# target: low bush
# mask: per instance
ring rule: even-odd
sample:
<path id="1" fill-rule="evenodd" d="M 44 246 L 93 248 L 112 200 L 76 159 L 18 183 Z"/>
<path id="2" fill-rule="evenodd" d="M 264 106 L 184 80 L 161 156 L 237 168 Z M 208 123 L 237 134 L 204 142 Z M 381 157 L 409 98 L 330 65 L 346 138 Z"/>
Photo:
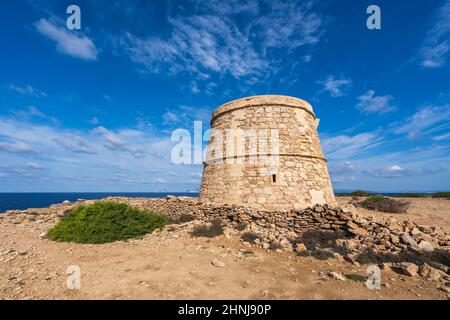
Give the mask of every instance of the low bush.
<path id="1" fill-rule="evenodd" d="M 202 225 L 200 226 L 196 226 L 192 232 L 192 235 L 196 237 L 205 237 L 212 238 L 223 234 L 223 228 L 222 223 L 220 219 L 215 219 L 209 224 Z"/>
<path id="2" fill-rule="evenodd" d="M 239 223 L 235 225 L 234 228 L 236 230 L 241 231 L 245 230 L 245 229 L 247 225 L 243 223 Z"/>
<path id="3" fill-rule="evenodd" d="M 256 239 L 260 239 L 260 237 L 256 234 L 252 232 L 245 232 L 245 233 L 241 235 L 241 239 L 245 242 L 254 243 Z"/>
<path id="4" fill-rule="evenodd" d="M 363 190 L 357 190 L 353 192 L 349 195 L 356 197 L 366 197 L 370 195 L 371 194 Z"/>
<path id="5" fill-rule="evenodd" d="M 432 197 L 435 198 L 450 198 L 450 192 L 436 192 L 438 193 L 434 193 Z"/>
<path id="6" fill-rule="evenodd" d="M 366 282 L 368 278 L 367 276 L 363 276 L 358 274 L 345 274 L 345 277 L 353 281 L 358 282 Z"/>
<path id="7" fill-rule="evenodd" d="M 416 193 L 401 193 L 403 194 L 399 194 L 395 196 L 397 197 L 414 198 L 423 198 L 432 196 L 430 194 Z"/>
<path id="8" fill-rule="evenodd" d="M 393 199 L 379 195 L 375 195 L 367 198 L 363 201 L 359 202 L 359 205 L 367 209 L 390 213 L 405 213 L 409 206 L 409 202 L 405 202 Z"/>
<path id="9" fill-rule="evenodd" d="M 107 243 L 117 241 L 123 241 L 142 236 L 164 226 L 169 221 L 165 216 L 147 211 L 134 208 L 124 203 L 106 202 L 98 202 L 90 205 L 81 205 L 73 209 L 56 224 L 48 233 L 49 238 L 55 241 L 62 242 L 70 242 L 96 244 Z"/>
<path id="10" fill-rule="evenodd" d="M 179 223 L 183 223 L 192 221 L 196 219 L 194 215 L 188 214 L 183 214 L 181 215 L 175 220 Z"/>

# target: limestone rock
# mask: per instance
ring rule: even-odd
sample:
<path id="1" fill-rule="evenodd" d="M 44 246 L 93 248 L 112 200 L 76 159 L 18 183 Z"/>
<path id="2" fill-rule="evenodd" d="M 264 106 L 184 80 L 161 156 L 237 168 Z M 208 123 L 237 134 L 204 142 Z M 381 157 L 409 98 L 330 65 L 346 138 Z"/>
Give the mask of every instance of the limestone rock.
<path id="1" fill-rule="evenodd" d="M 39 234 L 39 239 L 47 239 L 47 232 L 41 232 L 43 233 Z"/>
<path id="2" fill-rule="evenodd" d="M 445 273 L 441 271 L 436 269 L 425 263 L 420 268 L 419 272 L 420 276 L 425 277 L 433 281 L 438 281 L 442 279 L 445 275 Z"/>
<path id="3" fill-rule="evenodd" d="M 417 242 L 409 235 L 407 234 L 403 234 L 400 238 L 402 243 L 403 243 L 409 246 L 415 247 L 417 246 Z"/>
<path id="4" fill-rule="evenodd" d="M 432 244 L 430 242 L 422 240 L 418 245 L 418 247 L 421 251 L 426 252 L 433 252 L 434 248 Z"/>
<path id="5" fill-rule="evenodd" d="M 307 251 L 307 246 L 306 248 L 305 244 L 301 243 L 297 243 L 295 246 L 295 251 L 299 253 L 306 251 Z"/>
<path id="6" fill-rule="evenodd" d="M 439 288 L 441 291 L 448 293 L 450 293 L 450 287 L 448 286 L 443 286 Z"/>
<path id="7" fill-rule="evenodd" d="M 348 231 L 353 234 L 355 235 L 362 236 L 366 236 L 368 234 L 367 230 L 357 227 L 358 228 L 349 228 Z"/>
<path id="8" fill-rule="evenodd" d="M 413 277 L 417 276 L 419 269 L 419 268 L 416 264 L 408 262 L 402 262 L 398 267 L 402 274 L 412 277 Z"/>
<path id="9" fill-rule="evenodd" d="M 217 259 L 215 259 L 211 261 L 211 264 L 219 268 L 223 268 L 225 267 L 225 263 Z"/>
<path id="10" fill-rule="evenodd" d="M 344 277 L 341 273 L 335 272 L 329 272 L 328 275 L 330 277 L 333 279 L 341 281 L 346 281 L 345 275 Z"/>
<path id="11" fill-rule="evenodd" d="M 336 245 L 337 247 L 346 249 L 351 251 L 356 250 L 359 248 L 359 244 L 354 240 L 350 239 L 337 239 L 336 241 Z"/>

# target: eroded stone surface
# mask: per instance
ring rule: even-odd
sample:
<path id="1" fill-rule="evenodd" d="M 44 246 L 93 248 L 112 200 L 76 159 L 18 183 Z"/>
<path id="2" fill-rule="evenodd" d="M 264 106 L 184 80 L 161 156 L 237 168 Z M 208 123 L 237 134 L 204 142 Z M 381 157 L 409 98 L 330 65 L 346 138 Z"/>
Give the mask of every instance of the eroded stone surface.
<path id="1" fill-rule="evenodd" d="M 214 112 L 211 124 L 213 131 L 204 168 L 200 197 L 201 201 L 217 204 L 227 204 L 244 205 L 266 210 L 295 209 L 302 209 L 319 204 L 334 204 L 335 200 L 325 159 L 321 148 L 317 130 L 318 122 L 310 104 L 303 100 L 284 96 L 267 95 L 246 98 L 233 101 L 221 106 Z M 260 134 L 265 131 L 267 135 L 265 148 L 261 145 Z M 227 152 L 231 147 L 235 158 L 223 160 L 225 156 L 231 156 Z M 277 140 L 271 140 L 271 130 L 277 130 Z M 272 156 L 265 163 L 260 156 L 268 153 Z M 242 142 L 243 148 L 231 146 L 231 141 L 238 145 Z M 276 141 L 278 147 L 272 148 Z M 233 135 L 227 134 L 233 130 Z"/>

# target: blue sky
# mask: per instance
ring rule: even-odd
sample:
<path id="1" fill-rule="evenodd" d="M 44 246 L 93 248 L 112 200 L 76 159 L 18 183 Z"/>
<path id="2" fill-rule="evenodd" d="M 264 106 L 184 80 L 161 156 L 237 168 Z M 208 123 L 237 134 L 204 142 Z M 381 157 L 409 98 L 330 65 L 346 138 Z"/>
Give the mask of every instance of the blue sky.
<path id="1" fill-rule="evenodd" d="M 174 165 L 170 160 L 172 130 L 179 128 L 193 129 L 193 120 L 203 121 L 206 130 L 212 110 L 224 102 L 245 96 L 261 94 L 284 94 L 302 98 L 310 102 L 320 120 L 319 132 L 335 190 L 363 189 L 389 192 L 450 190 L 450 0 L 395 1 L 188 1 L 31 1 L 1 1 L 0 9 L 0 192 L 33 191 L 198 191 L 202 169 L 201 165 Z M 81 7 L 81 30 L 68 30 L 65 25 L 66 9 L 71 3 Z M 368 30 L 366 9 L 371 3 L 381 7 L 382 30 Z"/>

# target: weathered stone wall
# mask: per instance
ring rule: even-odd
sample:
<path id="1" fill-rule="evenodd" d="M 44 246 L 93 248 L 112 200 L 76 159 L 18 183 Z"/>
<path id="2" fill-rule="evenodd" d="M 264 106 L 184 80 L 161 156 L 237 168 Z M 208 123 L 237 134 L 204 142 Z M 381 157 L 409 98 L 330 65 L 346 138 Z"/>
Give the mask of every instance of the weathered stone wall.
<path id="1" fill-rule="evenodd" d="M 199 202 L 197 198 L 167 196 L 167 199 L 137 199 L 116 197 L 106 199 L 119 202 L 126 202 L 134 206 L 144 208 L 170 216 L 176 219 L 182 215 L 191 215 L 197 219 L 207 222 L 216 219 L 220 219 L 224 225 L 233 226 L 240 224 L 246 225 L 248 230 L 255 232 L 261 237 L 261 244 L 280 245 L 288 250 L 292 250 L 292 244 L 307 231 L 342 231 L 348 233 L 352 237 L 351 246 L 345 239 L 341 244 L 345 247 L 349 246 L 353 247 L 345 249 L 360 251 L 364 249 L 371 249 L 379 252 L 397 254 L 409 250 L 424 251 L 436 248 L 450 247 L 450 235 L 446 234 L 441 228 L 417 224 L 411 221 L 398 221 L 392 218 L 386 220 L 369 217 L 363 217 L 342 208 L 325 205 L 317 205 L 311 208 L 274 211 L 257 210 L 253 208 L 234 205 L 216 205 Z"/>
<path id="2" fill-rule="evenodd" d="M 211 123 L 211 127 L 222 134 L 223 140 L 216 142 L 214 134 L 210 143 L 209 162 L 205 163 L 200 194 L 201 201 L 217 204 L 227 204 L 248 205 L 258 209 L 270 210 L 307 208 L 316 204 L 335 204 L 334 194 L 317 132 L 318 122 L 310 104 L 302 100 L 284 96 L 256 96 L 233 101 L 220 107 L 214 112 Z M 225 132 L 230 129 L 241 129 L 238 139 L 242 139 L 244 147 L 234 149 L 235 158 L 222 161 L 231 143 Z M 265 150 L 260 144 L 260 139 L 257 144 L 253 138 L 265 130 L 268 138 L 271 134 L 270 129 L 278 129 L 278 147 L 274 156 L 271 144 L 277 140 L 266 139 L 267 147 Z M 260 161 L 260 156 L 270 154 L 278 163 Z M 214 150 L 215 142 L 222 148 L 221 153 Z"/>

